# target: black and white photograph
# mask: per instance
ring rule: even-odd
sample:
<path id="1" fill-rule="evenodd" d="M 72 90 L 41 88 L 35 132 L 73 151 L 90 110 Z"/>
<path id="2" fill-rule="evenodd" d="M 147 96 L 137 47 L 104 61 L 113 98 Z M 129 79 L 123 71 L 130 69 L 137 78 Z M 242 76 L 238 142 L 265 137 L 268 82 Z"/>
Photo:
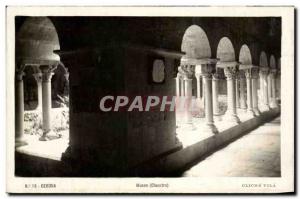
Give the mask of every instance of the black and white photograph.
<path id="1" fill-rule="evenodd" d="M 293 191 L 294 187 L 294 16 L 294 7 L 98 7 L 21 7 L 7 6 L 7 64 L 6 68 L 7 96 L 7 146 L 8 162 L 7 191 L 13 193 L 225 193 L 272 193 Z"/>

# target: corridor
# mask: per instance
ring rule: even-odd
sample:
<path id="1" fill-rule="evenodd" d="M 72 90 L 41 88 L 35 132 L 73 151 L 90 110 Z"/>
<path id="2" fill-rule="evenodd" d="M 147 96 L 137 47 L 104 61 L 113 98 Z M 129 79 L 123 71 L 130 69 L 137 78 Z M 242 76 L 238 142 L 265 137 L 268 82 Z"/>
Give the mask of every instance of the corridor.
<path id="1" fill-rule="evenodd" d="M 280 177 L 280 116 L 275 119 L 261 126 L 220 150 L 211 155 L 182 174 L 186 177 L 208 177 L 215 176 L 220 177 L 224 176 L 235 177 Z"/>
<path id="2" fill-rule="evenodd" d="M 281 63 L 281 18 L 258 18 L 254 17 L 220 18 L 185 17 L 175 18 L 164 17 L 150 18 L 146 17 L 104 18 L 99 16 L 89 17 L 37 17 L 21 16 L 16 18 L 17 24 L 16 30 L 15 101 L 15 149 L 19 158 L 14 159 L 17 166 L 15 172 L 21 176 L 63 176 L 102 177 L 131 176 L 135 177 L 169 175 L 185 169 L 188 165 L 213 152 L 226 143 L 232 142 L 245 133 L 280 115 Z M 237 147 L 239 153 L 244 152 L 240 156 L 254 158 L 272 159 L 272 154 L 262 151 L 241 150 Z M 238 165 L 234 155 L 218 162 L 222 168 L 237 164 L 239 169 L 244 168 L 238 156 Z M 266 146 L 264 134 L 257 133 L 261 136 L 254 136 L 255 147 Z M 28 103 L 37 105 L 29 110 Z M 143 99 L 153 98 L 143 105 Z M 172 108 L 169 102 L 179 103 Z M 167 100 L 160 104 L 160 98 Z M 251 32 L 253 28 L 261 32 Z M 272 35 L 264 34 L 272 30 Z M 145 104 L 149 108 L 141 109 Z M 193 169 L 187 173 L 193 175 Z M 153 32 L 159 33 L 155 38 Z M 131 102 L 130 98 L 139 100 Z M 170 108 L 166 110 L 161 104 Z M 215 32 L 215 26 L 220 30 Z M 240 171 L 233 168 L 234 172 Z"/>

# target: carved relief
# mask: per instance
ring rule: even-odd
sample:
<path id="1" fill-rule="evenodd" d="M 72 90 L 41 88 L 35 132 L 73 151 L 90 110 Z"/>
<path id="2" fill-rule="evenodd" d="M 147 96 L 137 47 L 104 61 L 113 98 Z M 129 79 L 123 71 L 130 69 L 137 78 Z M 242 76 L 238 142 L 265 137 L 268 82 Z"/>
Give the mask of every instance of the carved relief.
<path id="1" fill-rule="evenodd" d="M 227 79 L 235 79 L 237 74 L 237 70 L 236 67 L 225 67 L 224 69 L 224 73 Z"/>

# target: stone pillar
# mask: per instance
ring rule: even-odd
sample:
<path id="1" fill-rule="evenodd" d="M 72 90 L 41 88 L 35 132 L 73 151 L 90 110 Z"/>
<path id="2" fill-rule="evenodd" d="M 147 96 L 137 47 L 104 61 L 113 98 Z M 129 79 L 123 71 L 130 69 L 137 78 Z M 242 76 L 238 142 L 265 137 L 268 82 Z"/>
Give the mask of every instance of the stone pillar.
<path id="1" fill-rule="evenodd" d="M 259 104 L 263 105 L 263 76 L 261 75 L 259 75 L 259 86 L 260 84 L 259 89 L 259 101 L 260 99 Z"/>
<path id="2" fill-rule="evenodd" d="M 256 115 L 260 115 L 260 112 L 258 108 L 258 94 L 257 96 L 258 91 L 257 87 L 258 83 L 258 68 L 256 67 L 252 69 L 252 100 L 253 100 L 252 102 L 253 110 Z"/>
<path id="3" fill-rule="evenodd" d="M 181 89 L 181 96 L 185 96 L 185 84 L 183 76 L 181 76 L 181 82 L 180 80 L 181 83 L 181 87 L 180 85 Z"/>
<path id="4" fill-rule="evenodd" d="M 252 91 L 252 72 L 251 68 L 245 71 L 246 80 L 247 88 L 247 111 L 249 115 L 254 117 L 255 115 L 253 109 Z"/>
<path id="5" fill-rule="evenodd" d="M 18 147 L 27 144 L 25 140 L 23 134 L 24 136 L 24 92 L 23 77 L 25 74 L 23 71 L 23 70 L 16 72 L 15 83 L 15 147 Z"/>
<path id="6" fill-rule="evenodd" d="M 202 96 L 203 108 L 205 104 L 205 89 L 204 80 L 202 76 L 201 80 L 202 78 Z"/>
<path id="7" fill-rule="evenodd" d="M 33 75 L 36 81 L 37 85 L 37 93 L 38 97 L 37 108 L 38 110 L 42 110 L 42 73 L 34 73 Z"/>
<path id="8" fill-rule="evenodd" d="M 271 102 L 270 104 L 271 108 L 277 108 L 278 106 L 276 99 L 276 84 L 275 79 L 276 73 L 276 69 L 272 69 L 270 72 L 271 86 Z"/>
<path id="9" fill-rule="evenodd" d="M 203 96 L 205 100 L 205 113 L 206 123 L 203 130 L 207 132 L 215 134 L 219 132 L 218 131 L 214 124 L 213 113 L 212 84 L 212 76 L 213 66 L 208 64 L 202 64 L 200 65 L 196 65 L 195 71 L 197 72 L 195 73 L 201 74 L 202 80 L 203 78 L 203 82 L 205 93 L 204 91 L 205 96 Z"/>
<path id="10" fill-rule="evenodd" d="M 240 72 L 240 108 L 245 111 L 247 110 L 246 100 L 245 87 L 245 73 L 241 71 Z"/>
<path id="11" fill-rule="evenodd" d="M 236 107 L 239 108 L 240 108 L 240 94 L 239 83 L 240 85 L 239 78 L 239 74 L 237 74 L 236 81 Z"/>
<path id="12" fill-rule="evenodd" d="M 269 104 L 269 107 L 273 106 L 272 105 L 272 82 L 271 84 L 272 80 L 271 81 L 272 77 L 272 74 L 269 70 L 269 74 L 267 76 L 267 96 Z"/>
<path id="13" fill-rule="evenodd" d="M 195 128 L 193 125 L 193 123 L 192 118 L 193 120 L 192 114 L 190 108 L 191 105 L 192 107 L 192 89 L 193 71 L 193 66 L 191 65 L 183 65 L 181 66 L 183 73 L 184 82 L 185 104 L 186 104 L 185 111 L 185 119 L 184 128 L 186 128 L 190 130 L 194 130 Z"/>
<path id="14" fill-rule="evenodd" d="M 56 68 L 52 68 L 49 66 L 41 66 L 42 76 L 42 114 L 43 120 L 42 118 L 43 126 L 43 134 L 40 138 L 39 140 L 41 141 L 45 141 L 57 138 L 59 137 L 57 134 L 52 131 L 51 130 L 51 108 L 52 104 L 51 99 L 51 79 L 54 73 L 53 74 L 53 70 Z"/>
<path id="15" fill-rule="evenodd" d="M 226 120 L 232 122 L 236 123 L 240 123 L 240 120 L 238 116 L 237 117 L 236 103 L 235 84 L 236 73 L 237 71 L 236 66 L 232 66 L 230 67 L 226 67 L 225 66 L 224 71 L 227 81 L 227 110 L 225 114 L 225 116 Z"/>
<path id="16" fill-rule="evenodd" d="M 180 96 L 180 74 L 178 73 L 176 77 L 176 96 Z"/>
<path id="17" fill-rule="evenodd" d="M 268 110 L 270 109 L 268 95 L 268 83 L 267 79 L 268 73 L 268 69 L 264 67 L 265 68 L 260 68 L 260 71 L 261 81 L 262 79 L 261 83 L 262 89 L 261 87 L 262 93 L 262 106 L 263 110 L 267 111 Z"/>
<path id="18" fill-rule="evenodd" d="M 213 74 L 212 85 L 212 91 L 213 107 L 213 114 L 217 116 L 220 115 L 219 106 L 218 96 L 219 94 L 218 90 L 219 88 L 218 89 L 219 75 L 216 73 Z"/>
<path id="19" fill-rule="evenodd" d="M 195 75 L 197 82 L 197 99 L 200 103 L 201 101 L 201 78 L 200 74 L 195 74 Z"/>

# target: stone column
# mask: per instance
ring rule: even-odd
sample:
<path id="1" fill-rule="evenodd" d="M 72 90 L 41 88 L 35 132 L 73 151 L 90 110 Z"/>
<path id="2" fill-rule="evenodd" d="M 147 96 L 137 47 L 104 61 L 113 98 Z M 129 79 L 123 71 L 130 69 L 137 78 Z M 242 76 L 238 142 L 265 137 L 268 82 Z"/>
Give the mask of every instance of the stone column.
<path id="1" fill-rule="evenodd" d="M 253 100 L 252 102 L 253 110 L 256 115 L 260 115 L 260 112 L 258 108 L 258 94 L 257 96 L 258 91 L 257 87 L 258 83 L 258 68 L 256 67 L 254 68 L 252 68 L 252 100 Z"/>
<path id="2" fill-rule="evenodd" d="M 195 75 L 197 82 L 197 99 L 200 103 L 201 101 L 201 78 L 200 74 L 195 74 Z"/>
<path id="3" fill-rule="evenodd" d="M 275 79 L 276 73 L 276 69 L 272 69 L 270 74 L 271 78 L 270 76 L 271 80 L 271 97 L 272 95 L 271 101 L 271 105 L 270 103 L 271 108 L 277 108 L 278 106 L 276 99 L 276 84 Z"/>
<path id="4" fill-rule="evenodd" d="M 181 83 L 181 87 L 180 85 L 181 89 L 181 96 L 185 96 L 185 84 L 183 76 L 181 76 L 181 82 L 180 80 Z"/>
<path id="5" fill-rule="evenodd" d="M 218 89 L 219 75 L 218 73 L 214 73 L 213 75 L 212 84 L 212 91 L 213 107 L 213 113 L 215 116 L 219 116 L 220 115 L 219 106 L 218 96 L 219 94 Z"/>
<path id="6" fill-rule="evenodd" d="M 42 118 L 43 124 L 43 134 L 40 138 L 39 140 L 41 141 L 45 141 L 57 138 L 59 137 L 57 134 L 52 131 L 51 130 L 51 108 L 52 104 L 51 99 L 51 79 L 54 73 L 53 74 L 53 70 L 56 69 L 49 66 L 41 66 L 42 76 L 42 114 L 43 120 Z"/>
<path id="7" fill-rule="evenodd" d="M 208 64 L 202 64 L 200 65 L 196 65 L 196 67 L 195 69 L 196 73 L 201 74 L 202 80 L 203 78 L 203 82 L 205 93 L 204 91 L 205 107 L 205 113 L 206 123 L 203 130 L 204 131 L 215 134 L 219 132 L 214 124 L 213 113 L 213 105 L 212 86 L 212 76 L 213 66 Z"/>
<path id="8" fill-rule="evenodd" d="M 192 107 L 192 89 L 193 71 L 193 66 L 191 65 L 185 65 L 181 66 L 183 73 L 184 83 L 185 103 L 186 104 L 185 111 L 185 122 L 184 127 L 190 130 L 194 130 L 195 128 L 193 125 L 193 123 L 192 118 L 193 120 L 192 114 L 190 108 L 191 105 Z"/>
<path id="9" fill-rule="evenodd" d="M 26 145 L 27 143 L 24 138 L 24 93 L 23 76 L 26 74 L 21 70 L 16 72 L 15 80 L 15 147 L 20 147 L 18 146 Z"/>
<path id="10" fill-rule="evenodd" d="M 235 84 L 235 79 L 237 70 L 236 66 L 232 66 L 230 67 L 226 67 L 225 66 L 224 71 L 227 81 L 227 110 L 225 114 L 225 116 L 226 120 L 232 122 L 236 123 L 240 123 L 240 120 L 238 116 L 237 117 L 236 103 Z"/>
<path id="11" fill-rule="evenodd" d="M 176 96 L 180 96 L 180 75 L 181 74 L 177 73 L 176 80 Z"/>
<path id="12" fill-rule="evenodd" d="M 34 73 L 33 75 L 36 81 L 37 85 L 37 93 L 38 97 L 37 108 L 38 110 L 42 110 L 42 73 Z"/>
<path id="13" fill-rule="evenodd" d="M 270 109 L 268 95 L 268 83 L 267 79 L 268 73 L 268 69 L 264 67 L 262 68 L 260 68 L 260 73 L 259 73 L 261 77 L 261 83 L 262 89 L 261 87 L 262 93 L 262 106 L 263 110 L 267 111 L 268 110 Z"/>
<path id="14" fill-rule="evenodd" d="M 246 99 L 245 88 L 245 74 L 244 72 L 240 71 L 240 108 L 245 111 L 247 110 L 246 100 L 245 97 Z"/>
<path id="15" fill-rule="evenodd" d="M 203 108 L 205 105 L 205 88 L 204 81 L 203 77 L 201 77 L 202 81 L 202 100 Z"/>
<path id="16" fill-rule="evenodd" d="M 247 87 L 247 111 L 250 116 L 254 117 L 255 115 L 253 110 L 252 91 L 252 74 L 251 67 L 249 70 L 248 68 L 245 72 Z"/>
<path id="17" fill-rule="evenodd" d="M 236 107 L 239 108 L 240 108 L 240 94 L 239 83 L 240 85 L 239 78 L 239 74 L 237 74 L 236 81 Z"/>
<path id="18" fill-rule="evenodd" d="M 261 76 L 259 72 L 259 86 L 260 84 L 259 89 L 259 101 L 260 99 L 259 104 L 261 104 L 262 106 L 263 102 L 263 77 L 262 74 Z"/>
<path id="19" fill-rule="evenodd" d="M 272 74 L 269 70 L 269 74 L 267 76 L 267 96 L 269 104 L 269 107 L 273 106 L 272 105 L 272 82 L 271 84 L 272 80 L 271 81 L 272 77 Z"/>

